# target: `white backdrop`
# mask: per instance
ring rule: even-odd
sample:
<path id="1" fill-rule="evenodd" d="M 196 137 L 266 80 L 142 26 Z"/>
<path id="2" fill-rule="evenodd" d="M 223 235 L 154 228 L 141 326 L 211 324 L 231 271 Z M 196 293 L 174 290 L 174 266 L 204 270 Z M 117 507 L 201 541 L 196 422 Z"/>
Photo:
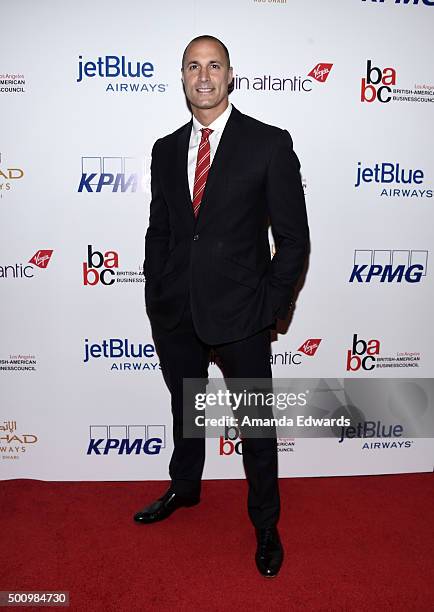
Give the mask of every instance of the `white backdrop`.
<path id="1" fill-rule="evenodd" d="M 290 131 L 302 166 L 312 243 L 309 268 L 289 330 L 272 343 L 275 377 L 431 377 L 434 363 L 432 323 L 433 278 L 429 263 L 434 216 L 432 190 L 434 186 L 433 149 L 434 74 L 432 69 L 434 12 L 430 2 L 312 0 L 306 3 L 241 0 L 93 1 L 18 0 L 3 7 L 0 64 L 1 137 L 0 144 L 0 282 L 2 313 L 0 320 L 1 427 L 0 432 L 1 477 L 58 480 L 166 479 L 171 446 L 169 397 L 161 376 L 144 307 L 141 269 L 148 215 L 150 151 L 155 140 L 190 120 L 180 83 L 180 59 L 186 43 L 197 34 L 210 33 L 224 40 L 230 51 L 236 79 L 231 101 L 240 111 Z M 347 441 L 299 439 L 280 442 L 280 475 L 301 476 L 431 471 L 434 451 L 431 439 L 411 439 L 408 444 L 371 449 L 362 438 Z M 237 441 L 209 440 L 205 478 L 239 477 L 243 474 Z M 147 439 L 161 437 L 162 449 L 152 442 L 144 453 L 88 452 L 90 439 Z M 381 346 L 372 370 L 356 369 L 357 357 L 347 362 L 355 333 L 360 341 L 378 340 Z M 123 58 L 132 64 L 133 75 L 138 61 L 146 76 L 115 76 Z M 118 356 L 128 341 L 137 357 Z M 111 357 L 105 347 L 114 339 Z M 213 365 L 209 374 L 221 375 Z"/>

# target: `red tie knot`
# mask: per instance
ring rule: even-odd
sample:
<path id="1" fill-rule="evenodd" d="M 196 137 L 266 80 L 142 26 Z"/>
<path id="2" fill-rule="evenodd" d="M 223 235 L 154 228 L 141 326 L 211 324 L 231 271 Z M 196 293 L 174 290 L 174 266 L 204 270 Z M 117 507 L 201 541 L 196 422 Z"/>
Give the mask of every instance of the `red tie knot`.
<path id="1" fill-rule="evenodd" d="M 201 128 L 202 136 L 202 140 L 208 140 L 208 139 L 210 135 L 213 131 L 212 129 L 208 128 Z"/>

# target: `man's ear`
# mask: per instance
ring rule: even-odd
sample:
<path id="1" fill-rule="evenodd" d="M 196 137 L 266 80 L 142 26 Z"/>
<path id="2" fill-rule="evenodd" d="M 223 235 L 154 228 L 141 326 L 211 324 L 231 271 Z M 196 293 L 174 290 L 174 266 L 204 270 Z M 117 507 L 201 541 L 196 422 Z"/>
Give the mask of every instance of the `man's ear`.
<path id="1" fill-rule="evenodd" d="M 181 67 L 181 80 L 183 84 L 184 82 L 183 69 Z"/>
<path id="2" fill-rule="evenodd" d="M 228 74 L 228 85 L 230 85 L 233 80 L 233 68 L 231 67 L 229 67 Z"/>

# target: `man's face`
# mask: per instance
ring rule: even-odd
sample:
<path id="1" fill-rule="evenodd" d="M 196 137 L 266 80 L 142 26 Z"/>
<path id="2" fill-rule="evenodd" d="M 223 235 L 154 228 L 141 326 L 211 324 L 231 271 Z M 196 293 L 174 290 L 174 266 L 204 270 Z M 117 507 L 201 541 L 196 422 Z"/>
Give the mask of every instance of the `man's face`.
<path id="1" fill-rule="evenodd" d="M 211 40 L 202 40 L 191 44 L 186 51 L 182 72 L 185 94 L 192 107 L 199 109 L 211 109 L 221 106 L 223 111 L 228 103 L 228 86 L 231 82 L 233 76 L 232 69 L 227 64 L 227 58 L 221 45 Z"/>

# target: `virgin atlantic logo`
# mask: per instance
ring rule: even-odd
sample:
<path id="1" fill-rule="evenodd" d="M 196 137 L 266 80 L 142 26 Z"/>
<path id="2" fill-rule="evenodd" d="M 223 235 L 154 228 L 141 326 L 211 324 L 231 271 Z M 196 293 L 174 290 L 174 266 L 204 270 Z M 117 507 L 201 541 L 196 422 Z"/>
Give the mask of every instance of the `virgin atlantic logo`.
<path id="1" fill-rule="evenodd" d="M 308 75 L 309 76 L 322 83 L 326 81 L 331 71 L 333 64 L 331 63 L 318 63 L 311 71 Z"/>
<path id="2" fill-rule="evenodd" d="M 35 254 L 29 261 L 29 263 L 33 264 L 40 268 L 47 268 L 49 262 L 53 252 L 53 250 L 38 250 Z"/>
<path id="3" fill-rule="evenodd" d="M 306 340 L 297 350 L 301 352 L 308 356 L 314 356 L 321 342 L 321 339 L 311 339 L 313 338 Z"/>

